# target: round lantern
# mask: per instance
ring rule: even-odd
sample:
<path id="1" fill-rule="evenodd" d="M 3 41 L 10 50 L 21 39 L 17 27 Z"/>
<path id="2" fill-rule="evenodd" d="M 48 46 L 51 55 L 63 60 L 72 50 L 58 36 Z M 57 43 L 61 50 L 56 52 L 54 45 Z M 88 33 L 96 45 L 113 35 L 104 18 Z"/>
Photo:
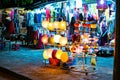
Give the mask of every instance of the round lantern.
<path id="1" fill-rule="evenodd" d="M 64 30 L 66 30 L 66 22 L 65 21 L 61 21 L 60 24 L 59 29 Z"/>
<path id="2" fill-rule="evenodd" d="M 91 28 L 96 28 L 96 24 L 91 24 Z"/>
<path id="3" fill-rule="evenodd" d="M 58 29 L 59 28 L 59 24 L 60 22 L 55 21 L 53 25 L 54 25 L 54 28 Z"/>
<path id="4" fill-rule="evenodd" d="M 70 52 L 75 53 L 76 51 L 76 47 L 77 46 L 73 45 L 71 46 L 70 47 Z"/>
<path id="5" fill-rule="evenodd" d="M 55 43 L 54 38 L 52 35 L 48 40 L 51 45 L 54 45 L 54 41 Z"/>
<path id="6" fill-rule="evenodd" d="M 49 21 L 43 20 L 42 22 L 42 26 L 43 28 L 47 28 L 49 23 Z"/>
<path id="7" fill-rule="evenodd" d="M 52 58 L 57 59 L 56 56 L 56 54 L 57 50 L 53 50 L 52 53 Z"/>
<path id="8" fill-rule="evenodd" d="M 46 59 L 50 58 L 48 56 L 48 51 L 46 50 L 44 50 L 43 54 L 43 58 Z"/>
<path id="9" fill-rule="evenodd" d="M 83 23 L 82 26 L 85 27 L 88 25 L 85 23 Z"/>
<path id="10" fill-rule="evenodd" d="M 46 45 L 48 42 L 48 36 L 45 34 L 43 35 L 41 40 L 44 45 Z"/>
<path id="11" fill-rule="evenodd" d="M 53 49 L 48 49 L 47 51 L 48 55 L 47 53 L 48 58 L 52 58 L 52 55 Z"/>
<path id="12" fill-rule="evenodd" d="M 59 43 L 59 39 L 62 37 L 59 35 L 55 35 L 54 38 L 55 43 Z"/>
<path id="13" fill-rule="evenodd" d="M 77 29 L 79 27 L 79 23 L 77 22 L 75 22 L 74 25 Z"/>
<path id="14" fill-rule="evenodd" d="M 54 26 L 52 22 L 49 23 L 47 28 L 49 29 L 47 30 L 53 31 L 54 30 Z"/>
<path id="15" fill-rule="evenodd" d="M 49 61 L 50 65 L 55 66 L 59 66 L 60 64 L 60 60 L 59 59 L 49 58 Z"/>
<path id="16" fill-rule="evenodd" d="M 57 50 L 56 54 L 56 58 L 59 59 L 61 59 L 62 50 Z"/>
<path id="17" fill-rule="evenodd" d="M 66 45 L 68 41 L 66 37 L 61 37 L 59 40 L 60 45 L 65 46 Z"/>
<path id="18" fill-rule="evenodd" d="M 61 61 L 63 62 L 67 62 L 69 58 L 68 57 L 68 53 L 67 52 L 63 52 L 61 55 Z"/>

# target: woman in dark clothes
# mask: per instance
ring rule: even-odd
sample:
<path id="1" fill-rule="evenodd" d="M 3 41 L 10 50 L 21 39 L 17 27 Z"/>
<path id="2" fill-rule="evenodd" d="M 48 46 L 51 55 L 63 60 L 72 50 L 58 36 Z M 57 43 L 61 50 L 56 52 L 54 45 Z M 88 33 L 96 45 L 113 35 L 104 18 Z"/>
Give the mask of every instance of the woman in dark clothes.
<path id="1" fill-rule="evenodd" d="M 74 28 L 75 18 L 73 16 L 71 19 L 70 26 L 69 24 L 70 28 L 70 35 L 74 34 L 74 32 L 75 26 Z"/>

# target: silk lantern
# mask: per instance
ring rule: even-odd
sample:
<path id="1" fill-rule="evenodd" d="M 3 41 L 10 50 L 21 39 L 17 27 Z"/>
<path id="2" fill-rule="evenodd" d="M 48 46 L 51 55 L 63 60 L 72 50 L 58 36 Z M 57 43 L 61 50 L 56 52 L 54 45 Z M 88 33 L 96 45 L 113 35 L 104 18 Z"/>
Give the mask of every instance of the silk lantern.
<path id="1" fill-rule="evenodd" d="M 53 24 L 55 29 L 58 29 L 59 27 L 60 22 L 55 21 Z"/>
<path id="2" fill-rule="evenodd" d="M 57 50 L 56 54 L 56 58 L 59 59 L 61 59 L 62 50 Z"/>
<path id="3" fill-rule="evenodd" d="M 63 62 L 67 62 L 69 58 L 68 57 L 68 53 L 67 52 L 63 52 L 61 55 L 61 61 Z"/>
<path id="4" fill-rule="evenodd" d="M 55 43 L 54 38 L 53 36 L 50 36 L 50 39 L 49 37 L 48 42 L 52 45 L 54 45 L 54 41 Z"/>
<path id="5" fill-rule="evenodd" d="M 66 37 L 61 37 L 59 40 L 59 42 L 61 46 L 65 46 L 66 45 L 68 41 Z"/>
<path id="6" fill-rule="evenodd" d="M 42 23 L 42 27 L 46 29 L 47 29 L 49 22 L 50 21 L 43 20 Z"/>
<path id="7" fill-rule="evenodd" d="M 53 31 L 54 31 L 54 26 L 52 22 L 49 22 L 48 27 L 47 26 L 48 30 Z"/>
<path id="8" fill-rule="evenodd" d="M 48 56 L 48 51 L 46 50 L 44 50 L 43 54 L 43 58 L 46 59 L 50 58 Z"/>
<path id="9" fill-rule="evenodd" d="M 75 22 L 74 25 L 77 29 L 79 27 L 79 23 L 77 22 Z"/>
<path id="10" fill-rule="evenodd" d="M 60 60 L 59 59 L 49 58 L 49 61 L 50 65 L 55 66 L 59 66 L 60 64 Z"/>
<path id="11" fill-rule="evenodd" d="M 60 40 L 61 36 L 57 34 L 57 35 L 54 36 L 54 39 L 55 43 L 59 43 L 59 38 Z"/>
<path id="12" fill-rule="evenodd" d="M 48 55 L 47 53 L 48 58 L 52 58 L 52 55 L 53 49 L 48 49 L 47 51 Z"/>
<path id="13" fill-rule="evenodd" d="M 66 22 L 65 21 L 61 21 L 60 24 L 59 29 L 64 30 L 66 30 Z"/>
<path id="14" fill-rule="evenodd" d="M 91 28 L 96 28 L 97 25 L 95 24 L 91 24 Z"/>
<path id="15" fill-rule="evenodd" d="M 45 34 L 43 35 L 41 40 L 44 45 L 46 45 L 48 42 L 48 36 Z"/>
<path id="16" fill-rule="evenodd" d="M 52 53 L 52 58 L 57 59 L 56 56 L 56 54 L 57 50 L 53 50 Z"/>

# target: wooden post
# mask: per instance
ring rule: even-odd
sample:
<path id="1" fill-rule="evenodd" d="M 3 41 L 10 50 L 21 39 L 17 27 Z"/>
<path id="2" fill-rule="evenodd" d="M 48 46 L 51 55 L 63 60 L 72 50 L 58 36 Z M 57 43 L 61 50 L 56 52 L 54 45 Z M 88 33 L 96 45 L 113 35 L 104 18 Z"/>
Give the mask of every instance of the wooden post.
<path id="1" fill-rule="evenodd" d="M 118 0 L 116 0 L 116 19 L 115 32 L 115 50 L 114 61 L 114 65 L 113 76 L 113 80 L 120 80 L 120 1 Z"/>

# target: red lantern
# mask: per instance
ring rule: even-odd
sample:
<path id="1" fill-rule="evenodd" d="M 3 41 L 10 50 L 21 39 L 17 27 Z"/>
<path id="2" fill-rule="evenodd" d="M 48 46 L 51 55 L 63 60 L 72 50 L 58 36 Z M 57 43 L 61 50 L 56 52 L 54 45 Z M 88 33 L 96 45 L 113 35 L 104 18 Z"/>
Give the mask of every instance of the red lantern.
<path id="1" fill-rule="evenodd" d="M 82 26 L 85 27 L 87 26 L 86 23 L 83 23 Z"/>
<path id="2" fill-rule="evenodd" d="M 87 24 L 87 27 L 90 28 L 92 26 L 89 24 Z"/>
<path id="3" fill-rule="evenodd" d="M 56 54 L 57 50 L 53 50 L 52 53 L 52 57 L 53 59 L 57 59 L 56 56 Z"/>
<path id="4" fill-rule="evenodd" d="M 79 23 L 77 22 L 75 22 L 74 25 L 77 29 L 79 27 Z"/>
<path id="5" fill-rule="evenodd" d="M 58 59 L 49 58 L 49 61 L 50 65 L 55 66 L 59 66 L 60 64 L 60 60 Z"/>

